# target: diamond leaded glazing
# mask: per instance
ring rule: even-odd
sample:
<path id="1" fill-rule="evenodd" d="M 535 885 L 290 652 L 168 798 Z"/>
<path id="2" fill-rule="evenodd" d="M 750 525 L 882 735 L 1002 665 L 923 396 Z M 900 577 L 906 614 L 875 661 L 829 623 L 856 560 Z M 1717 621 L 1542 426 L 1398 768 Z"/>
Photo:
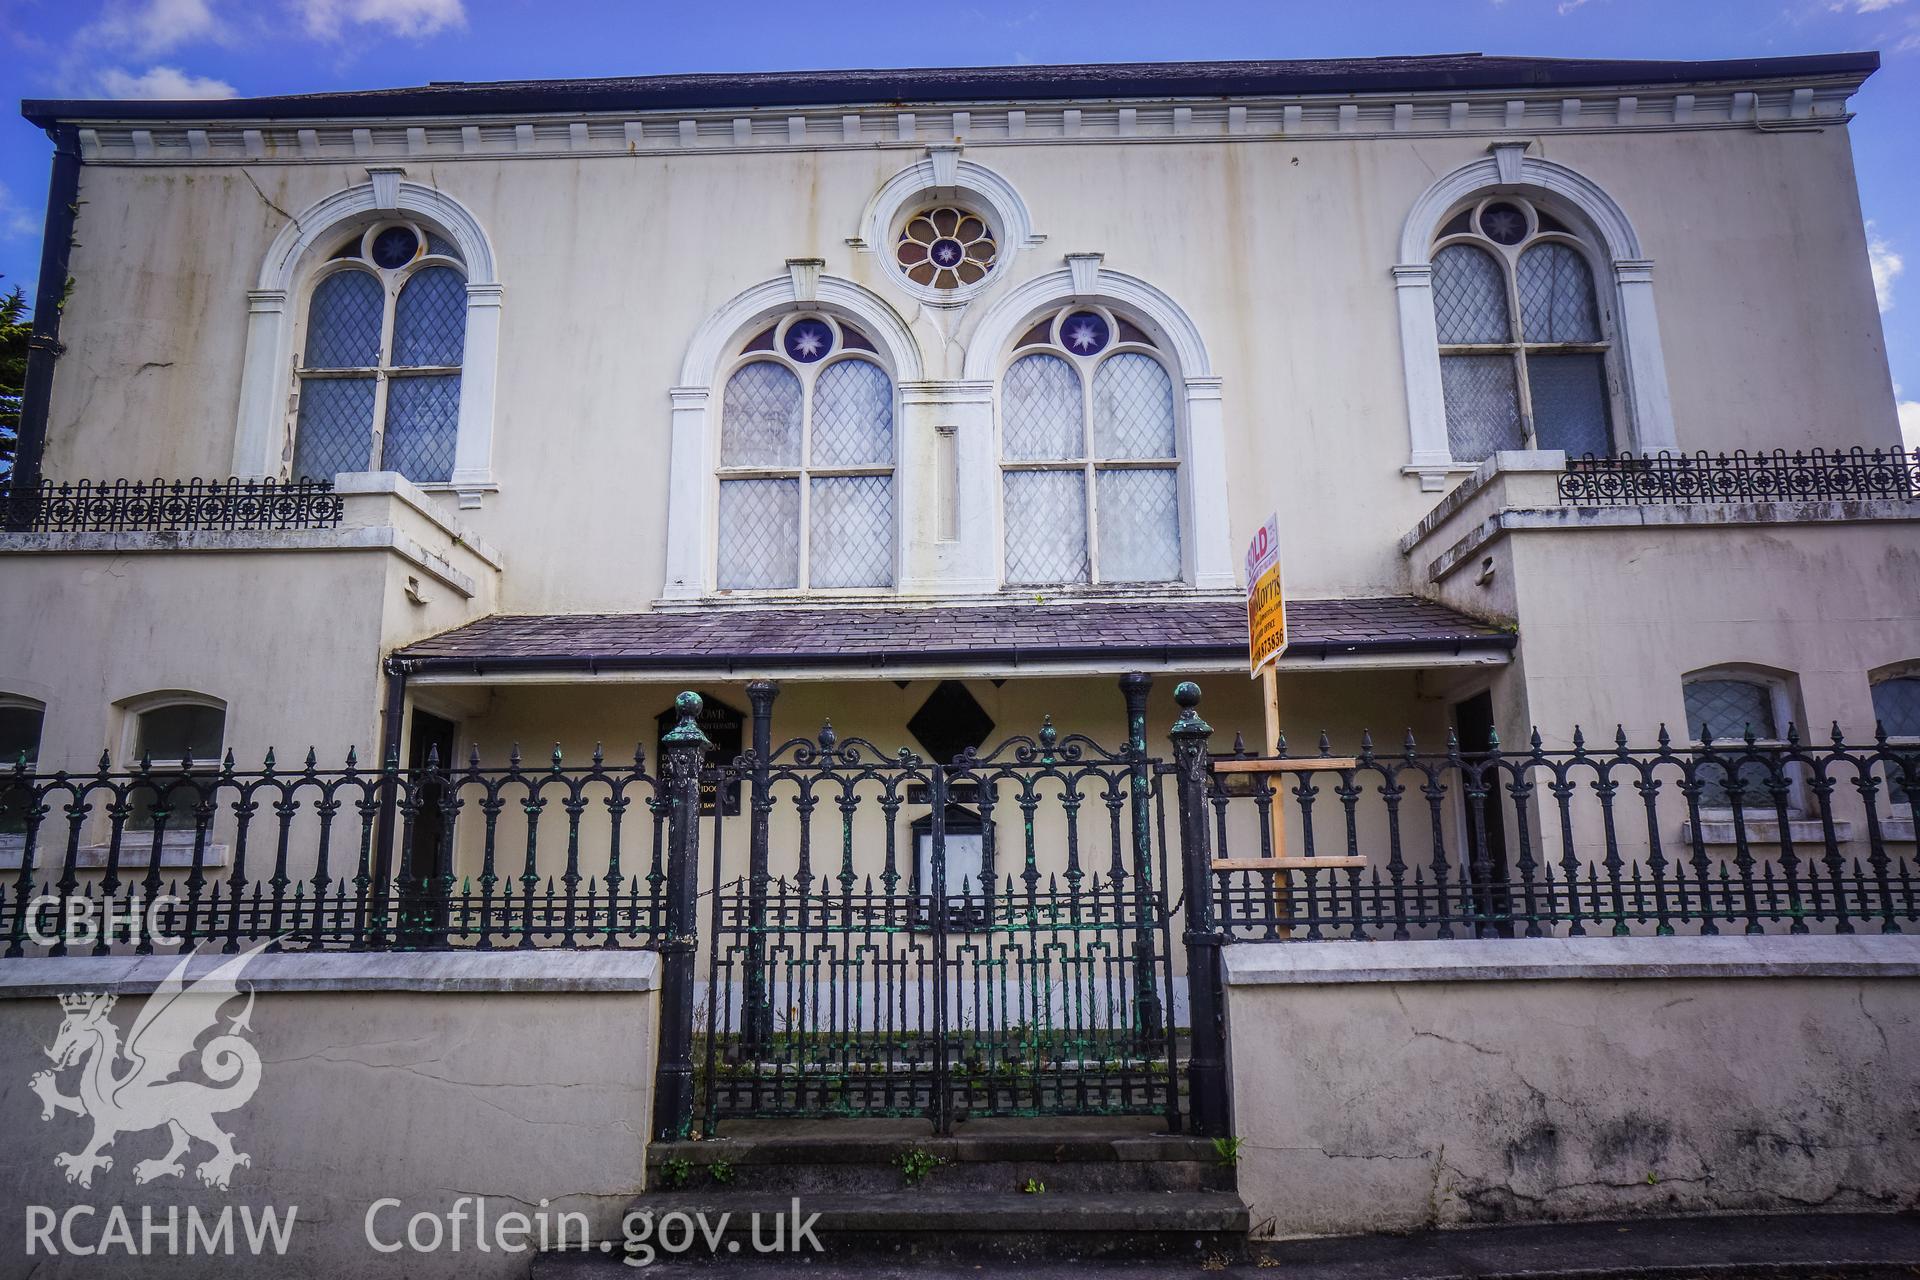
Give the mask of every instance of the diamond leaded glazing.
<path id="1" fill-rule="evenodd" d="M 1505 280 L 1500 264 L 1489 253 L 1469 245 L 1457 244 L 1445 247 L 1435 255 L 1432 266 L 1432 288 L 1439 341 L 1444 344 L 1506 343 L 1512 339 Z"/>
<path id="2" fill-rule="evenodd" d="M 1750 729 L 1758 739 L 1771 740 L 1779 737 L 1771 689 L 1763 683 L 1727 678 L 1688 680 L 1684 687 L 1684 702 L 1690 733 L 1708 732 L 1717 740 L 1741 738 Z"/>
<path id="3" fill-rule="evenodd" d="M 1099 571 L 1103 582 L 1172 582 L 1182 577 L 1177 475 L 1173 468 L 1102 470 L 1096 473 L 1096 504 Z"/>
<path id="4" fill-rule="evenodd" d="M 1520 449 L 1525 446 L 1513 357 L 1505 355 L 1444 355 L 1440 361 L 1451 457 L 1462 462 L 1481 462 L 1496 451 Z"/>
<path id="5" fill-rule="evenodd" d="M 457 438 L 461 376 L 455 373 L 394 378 L 389 383 L 382 461 L 384 469 L 398 472 L 417 482 L 445 482 L 452 476 Z"/>
<path id="6" fill-rule="evenodd" d="M 1077 459 L 1084 456 L 1084 431 L 1081 380 L 1077 371 L 1064 359 L 1047 353 L 1024 356 L 1009 366 L 1002 382 L 1003 455 L 1007 460 L 1024 461 Z"/>
<path id="7" fill-rule="evenodd" d="M 451 267 L 434 266 L 415 272 L 401 289 L 395 304 L 393 364 L 402 367 L 440 366 L 445 368 L 462 364 L 466 313 L 466 287 L 464 278 Z"/>
<path id="8" fill-rule="evenodd" d="M 893 526 L 892 476 L 864 475 L 813 478 L 811 482 L 809 514 L 809 581 L 816 588 L 886 587 L 893 584 L 893 559 L 891 541 Z"/>
<path id="9" fill-rule="evenodd" d="M 1090 579 L 1085 476 L 1080 470 L 1060 471 L 1008 471 L 1003 473 L 1003 502 L 1005 525 L 1005 579 L 1012 585 L 1040 585 L 1085 582 Z"/>
<path id="10" fill-rule="evenodd" d="M 798 467 L 801 461 L 802 391 L 799 377 L 788 368 L 770 360 L 758 360 L 741 366 L 727 382 L 722 405 L 721 460 L 722 466 L 755 466 Z"/>
<path id="11" fill-rule="evenodd" d="M 722 404 L 716 582 L 720 588 L 762 590 L 871 588 L 892 586 L 894 572 L 893 501 L 894 420 L 892 380 L 875 360 L 841 350 L 877 353 L 862 333 L 805 314 L 779 323 L 744 343 L 740 354 L 766 353 L 739 367 L 728 380 Z M 736 474 L 741 471 L 761 472 L 753 479 Z"/>
<path id="12" fill-rule="evenodd" d="M 371 376 L 350 378 L 309 378 L 301 381 L 293 470 L 294 478 L 332 479 L 337 473 L 370 470 L 376 380 Z"/>
<path id="13" fill-rule="evenodd" d="M 1093 378 L 1093 417 L 1094 457 L 1103 460 L 1172 458 L 1176 453 L 1174 403 L 1171 379 L 1160 362 L 1146 355 L 1122 352 L 1102 361 Z"/>
<path id="14" fill-rule="evenodd" d="M 1527 360 L 1537 446 L 1546 449 L 1562 449 L 1576 458 L 1589 453 L 1602 457 L 1613 453 L 1607 389 L 1603 357 L 1598 354 L 1550 354 L 1532 353 Z"/>
<path id="15" fill-rule="evenodd" d="M 324 276 L 313 287 L 304 334 L 293 468 L 296 476 L 319 478 L 378 466 L 419 482 L 444 482 L 451 478 L 457 437 L 460 376 L 401 377 L 401 370 L 429 368 L 458 369 L 463 362 L 467 298 L 461 270 L 440 263 L 413 269 L 423 253 L 459 261 L 456 247 L 438 234 L 408 223 L 358 234 L 331 253 L 328 260 L 355 264 Z M 365 368 L 376 376 L 356 379 L 311 376 L 318 371 Z M 388 297 L 393 296 L 391 331 L 385 329 Z"/>
<path id="16" fill-rule="evenodd" d="M 379 279 L 362 268 L 339 270 L 320 281 L 313 289 L 305 338 L 305 367 L 316 369 L 371 368 L 379 365 L 385 293 Z"/>
<path id="17" fill-rule="evenodd" d="M 836 467 L 889 465 L 893 459 L 892 389 L 890 380 L 878 366 L 864 359 L 844 359 L 822 369 L 814 386 L 810 461 L 815 467 Z"/>
<path id="18" fill-rule="evenodd" d="M 1872 700 L 1877 723 L 1890 738 L 1920 739 L 1920 676 L 1904 676 L 1880 680 L 1872 686 Z"/>
<path id="19" fill-rule="evenodd" d="M 719 486 L 717 583 L 721 589 L 789 589 L 798 586 L 800 482 L 796 479 L 745 479 L 722 481 Z"/>
<path id="20" fill-rule="evenodd" d="M 1521 305 L 1523 338 L 1529 343 L 1599 342 L 1602 337 L 1591 271 L 1584 257 L 1573 247 L 1556 241 L 1533 245 L 1520 256 L 1516 269 L 1516 286 Z"/>

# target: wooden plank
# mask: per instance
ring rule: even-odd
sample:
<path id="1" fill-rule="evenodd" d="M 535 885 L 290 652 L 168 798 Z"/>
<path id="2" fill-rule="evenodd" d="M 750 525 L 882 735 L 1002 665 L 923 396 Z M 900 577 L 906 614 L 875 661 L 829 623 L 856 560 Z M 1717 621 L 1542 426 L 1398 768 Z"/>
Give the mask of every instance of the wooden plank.
<path id="1" fill-rule="evenodd" d="M 1216 772 L 1229 773 L 1290 774 L 1358 768 L 1361 763 L 1356 757 L 1303 757 L 1297 758 L 1245 759 L 1215 759 L 1212 766 Z"/>
<path id="2" fill-rule="evenodd" d="M 1261 857 L 1215 859 L 1210 864 L 1212 871 L 1254 871 L 1258 872 L 1347 869 L 1365 868 L 1371 861 L 1363 856 L 1323 856 L 1319 857 Z"/>

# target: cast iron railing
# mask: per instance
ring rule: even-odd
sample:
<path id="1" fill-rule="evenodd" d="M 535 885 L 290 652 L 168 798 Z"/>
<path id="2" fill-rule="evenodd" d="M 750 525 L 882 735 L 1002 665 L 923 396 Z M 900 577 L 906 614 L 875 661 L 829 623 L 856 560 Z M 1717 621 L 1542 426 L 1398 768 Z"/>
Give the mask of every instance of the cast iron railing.
<path id="1" fill-rule="evenodd" d="M 1634 749 L 1619 734 L 1611 747 L 1590 748 L 1577 732 L 1570 750 L 1545 750 L 1537 733 L 1526 751 L 1422 753 L 1410 737 L 1399 751 L 1378 752 L 1367 738 L 1353 757 L 1300 757 L 1256 761 L 1241 755 L 1216 759 L 1209 789 L 1214 925 L 1235 940 L 1387 939 L 1628 934 L 1902 931 L 1920 920 L 1920 864 L 1915 863 L 1912 797 L 1920 793 L 1920 742 L 1847 745 L 1836 727 L 1829 743 L 1733 741 L 1675 745 L 1662 731 L 1657 749 Z"/>
<path id="2" fill-rule="evenodd" d="M 20 491 L 0 480 L 0 519 L 7 530 L 33 532 L 182 532 L 323 529 L 338 526 L 344 513 L 344 499 L 334 492 L 332 480 L 204 480 L 196 477 L 188 480 L 47 481 Z"/>
<path id="3" fill-rule="evenodd" d="M 726 765 L 718 781 L 750 787 L 755 814 L 743 867 L 730 864 L 718 816 L 708 845 L 714 893 L 704 923 L 708 981 L 697 1024 L 705 1032 L 699 1107 L 706 1130 L 733 1117 L 857 1115 L 923 1116 L 941 1132 L 970 1115 L 1157 1115 L 1180 1127 L 1172 919 L 1167 889 L 1166 796 L 1143 749 L 1107 749 L 1080 735 L 1061 734 L 1048 724 L 943 764 L 823 731 Z"/>
<path id="4" fill-rule="evenodd" d="M 1557 484 L 1562 505 L 1603 506 L 1893 499 L 1920 498 L 1920 450 L 1850 448 L 1830 451 L 1817 447 L 1810 450 L 1719 453 L 1586 455 L 1569 461 Z"/>
<path id="5" fill-rule="evenodd" d="M 277 950 L 648 946 L 656 940 L 662 910 L 667 804 L 640 751 L 629 765 L 609 764 L 597 751 L 589 765 L 566 765 L 557 750 L 545 764 L 524 763 L 516 750 L 504 767 L 484 767 L 476 751 L 466 766 L 360 769 L 350 752 L 344 769 L 320 770 L 311 751 L 301 768 L 281 770 L 270 752 L 260 771 L 238 771 L 231 756 L 215 767 L 188 760 L 115 770 L 105 756 L 91 773 L 33 774 L 22 764 L 0 775 L 0 855 L 18 869 L 0 871 L 0 941 L 6 955 L 186 951 L 203 944 L 230 952 L 269 939 Z"/>

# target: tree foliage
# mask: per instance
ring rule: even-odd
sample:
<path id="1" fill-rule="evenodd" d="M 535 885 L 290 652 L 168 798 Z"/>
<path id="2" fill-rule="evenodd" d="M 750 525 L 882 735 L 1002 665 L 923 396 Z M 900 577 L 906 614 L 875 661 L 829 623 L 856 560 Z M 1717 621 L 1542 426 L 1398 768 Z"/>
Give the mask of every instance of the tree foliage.
<path id="1" fill-rule="evenodd" d="M 26 300 L 20 287 L 16 286 L 0 300 L 0 476 L 10 475 L 13 465 L 21 416 L 29 339 L 32 329 Z"/>

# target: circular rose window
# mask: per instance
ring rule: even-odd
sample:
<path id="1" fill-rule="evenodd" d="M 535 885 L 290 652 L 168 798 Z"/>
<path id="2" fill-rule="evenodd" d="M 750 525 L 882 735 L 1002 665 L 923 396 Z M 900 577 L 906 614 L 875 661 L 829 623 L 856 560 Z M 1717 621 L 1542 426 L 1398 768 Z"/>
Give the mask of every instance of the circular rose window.
<path id="1" fill-rule="evenodd" d="M 980 282 L 992 268 L 998 250 L 989 227 L 981 217 L 966 210 L 946 205 L 918 211 L 907 220 L 896 248 L 896 259 L 913 283 L 940 289 L 953 289 Z"/>

